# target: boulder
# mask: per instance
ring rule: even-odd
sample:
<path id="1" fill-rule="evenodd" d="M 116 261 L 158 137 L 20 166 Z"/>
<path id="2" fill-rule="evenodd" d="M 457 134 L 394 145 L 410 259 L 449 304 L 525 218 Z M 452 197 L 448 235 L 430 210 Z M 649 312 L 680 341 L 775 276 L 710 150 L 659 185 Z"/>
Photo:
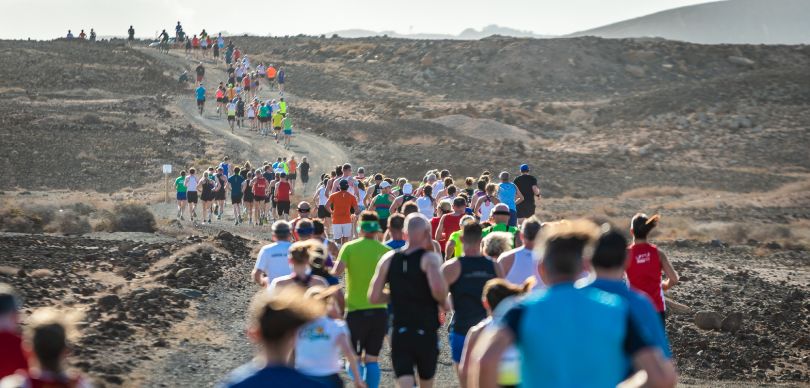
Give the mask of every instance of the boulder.
<path id="1" fill-rule="evenodd" d="M 721 325 L 721 330 L 726 332 L 735 333 L 740 330 L 742 325 L 743 317 L 742 313 L 738 312 L 734 312 L 729 314 L 722 320 Z"/>
<path id="2" fill-rule="evenodd" d="M 640 66 L 634 65 L 626 65 L 625 67 L 625 71 L 630 74 L 634 76 L 634 77 L 641 78 L 645 77 L 646 73 L 644 68 Z"/>
<path id="3" fill-rule="evenodd" d="M 113 309 L 121 304 L 121 299 L 117 295 L 113 294 L 108 294 L 110 295 L 105 295 L 99 298 L 97 302 L 98 306 L 102 310 L 108 311 Z"/>
<path id="4" fill-rule="evenodd" d="M 175 276 L 179 279 L 189 278 L 193 276 L 193 271 L 195 271 L 191 268 L 182 268 L 176 272 Z"/>
<path id="5" fill-rule="evenodd" d="M 706 330 L 716 330 L 721 328 L 722 324 L 723 317 L 718 313 L 714 311 L 700 311 L 695 314 L 694 321 L 697 327 Z"/>
<path id="6" fill-rule="evenodd" d="M 670 299 L 665 300 L 667 311 L 675 314 L 684 315 L 692 313 L 692 309 L 685 305 Z"/>
<path id="7" fill-rule="evenodd" d="M 756 62 L 748 58 L 737 56 L 728 56 L 728 61 L 734 64 L 748 67 L 752 67 L 756 65 Z"/>

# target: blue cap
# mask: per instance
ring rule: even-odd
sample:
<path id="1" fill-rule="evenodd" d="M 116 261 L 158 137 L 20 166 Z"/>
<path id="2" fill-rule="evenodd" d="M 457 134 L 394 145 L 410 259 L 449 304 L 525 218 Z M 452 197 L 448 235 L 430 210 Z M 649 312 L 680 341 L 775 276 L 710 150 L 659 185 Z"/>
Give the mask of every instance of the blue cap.
<path id="1" fill-rule="evenodd" d="M 523 172 L 529 171 L 529 167 L 528 164 L 522 164 L 520 167 L 520 171 Z"/>

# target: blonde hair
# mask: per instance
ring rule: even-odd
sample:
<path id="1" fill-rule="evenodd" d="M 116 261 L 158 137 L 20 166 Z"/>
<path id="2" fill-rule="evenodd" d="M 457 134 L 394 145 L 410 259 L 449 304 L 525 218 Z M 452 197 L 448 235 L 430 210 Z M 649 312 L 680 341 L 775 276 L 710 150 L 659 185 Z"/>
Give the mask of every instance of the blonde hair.
<path id="1" fill-rule="evenodd" d="M 514 237 L 511 233 L 505 232 L 492 232 L 485 237 L 482 242 L 482 246 L 484 254 L 493 258 L 498 258 L 502 253 L 512 249 L 513 245 L 512 242 Z"/>
<path id="2" fill-rule="evenodd" d="M 83 314 L 76 310 L 61 310 L 51 307 L 46 307 L 35 310 L 28 320 L 24 335 L 26 340 L 32 347 L 36 357 L 43 369 L 54 371 L 60 370 L 61 357 L 71 342 L 74 342 L 80 337 L 76 325 L 82 318 Z"/>
<path id="3" fill-rule="evenodd" d="M 308 264 L 315 259 L 324 256 L 322 244 L 314 240 L 306 240 L 297 242 L 291 245 L 288 252 L 289 258 L 296 264 Z"/>

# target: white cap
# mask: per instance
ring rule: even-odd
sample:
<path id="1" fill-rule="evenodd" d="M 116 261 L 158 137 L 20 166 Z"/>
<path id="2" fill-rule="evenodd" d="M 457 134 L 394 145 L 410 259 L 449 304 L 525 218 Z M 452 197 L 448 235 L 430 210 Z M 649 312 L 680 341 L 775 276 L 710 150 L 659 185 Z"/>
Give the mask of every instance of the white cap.
<path id="1" fill-rule="evenodd" d="M 403 185 L 402 190 L 403 194 L 412 194 L 413 190 L 413 188 L 411 184 L 409 183 L 407 183 Z"/>
<path id="2" fill-rule="evenodd" d="M 390 187 L 392 185 L 389 182 L 385 181 L 384 181 L 380 184 L 380 188 L 382 188 L 382 189 Z"/>

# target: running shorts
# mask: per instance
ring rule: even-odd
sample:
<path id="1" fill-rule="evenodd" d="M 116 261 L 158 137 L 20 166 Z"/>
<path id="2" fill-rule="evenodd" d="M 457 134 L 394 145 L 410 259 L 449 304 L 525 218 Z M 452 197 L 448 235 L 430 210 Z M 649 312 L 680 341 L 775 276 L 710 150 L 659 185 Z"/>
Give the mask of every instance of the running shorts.
<path id="1" fill-rule="evenodd" d="M 177 192 L 176 194 L 176 198 L 178 201 L 182 201 L 187 200 L 187 193 L 185 192 Z"/>
<path id="2" fill-rule="evenodd" d="M 259 122 L 264 123 L 268 121 L 268 118 L 267 117 L 263 117 L 259 116 Z"/>
<path id="3" fill-rule="evenodd" d="M 231 203 L 234 204 L 238 204 L 242 203 L 242 195 L 240 194 L 238 195 L 232 195 L 231 198 Z"/>
<path id="4" fill-rule="evenodd" d="M 285 129 L 283 132 L 284 135 L 291 136 L 292 134 L 292 130 Z"/>
<path id="5" fill-rule="evenodd" d="M 297 174 L 295 173 L 290 173 L 288 176 L 288 180 L 296 180 Z"/>
<path id="6" fill-rule="evenodd" d="M 266 200 L 265 196 L 254 195 L 254 202 L 266 202 Z"/>
<path id="7" fill-rule="evenodd" d="M 387 231 L 388 223 L 388 219 L 386 218 L 378 220 L 381 227 L 382 232 L 385 233 L 386 229 Z"/>
<path id="8" fill-rule="evenodd" d="M 252 88 L 248 85 L 247 84 L 244 88 L 245 91 L 250 91 L 251 89 Z"/>
<path id="9" fill-rule="evenodd" d="M 276 204 L 277 211 L 279 215 L 280 216 L 284 214 L 289 214 L 290 212 L 290 201 L 277 201 Z"/>
<path id="10" fill-rule="evenodd" d="M 222 190 L 215 192 L 215 194 L 214 196 L 216 200 L 225 200 L 226 196 L 225 190 L 223 188 Z"/>
<path id="11" fill-rule="evenodd" d="M 386 308 L 371 309 L 351 311 L 346 314 L 346 323 L 349 329 L 351 342 L 353 348 L 356 354 L 361 355 L 364 350 L 368 356 L 378 356 L 382 347 L 387 330 L 388 320 L 388 313 Z"/>
<path id="12" fill-rule="evenodd" d="M 197 99 L 197 105 L 200 106 L 204 105 L 205 101 L 205 99 Z"/>
<path id="13" fill-rule="evenodd" d="M 351 222 L 346 224 L 334 224 L 332 227 L 333 235 L 334 239 L 346 238 L 348 239 L 352 237 L 352 226 Z"/>
<path id="14" fill-rule="evenodd" d="M 226 101 L 225 97 L 221 97 L 216 99 L 217 101 L 218 102 L 225 103 Z"/>
<path id="15" fill-rule="evenodd" d="M 195 191 L 187 191 L 187 199 L 189 203 L 198 203 L 198 193 Z"/>
<path id="16" fill-rule="evenodd" d="M 523 202 L 516 205 L 517 213 L 517 218 L 528 218 L 534 215 L 535 209 L 535 205 L 534 203 L 528 204 L 524 204 Z"/>
<path id="17" fill-rule="evenodd" d="M 428 380 L 434 378 L 439 354 L 438 341 L 438 336 L 435 330 L 428 331 L 403 327 L 401 328 L 394 327 L 391 337 L 391 356 L 394 372 L 397 378 L 404 376 L 413 375 L 415 366 L 420 379 Z"/>
<path id="18" fill-rule="evenodd" d="M 305 175 L 303 173 L 301 179 L 303 183 L 307 183 L 309 179 L 308 175 Z"/>
<path id="19" fill-rule="evenodd" d="M 262 198 L 264 198 L 264 202 L 267 203 L 271 202 L 271 198 L 268 196 L 264 197 Z M 274 201 L 273 203 L 273 208 L 274 206 Z"/>
<path id="20" fill-rule="evenodd" d="M 454 363 L 459 364 L 461 359 L 463 349 L 466 338 L 466 336 L 458 333 L 456 333 L 451 330 L 448 336 L 448 340 L 451 350 L 451 356 Z"/>
<path id="21" fill-rule="evenodd" d="M 318 217 L 319 218 L 323 219 L 325 218 L 329 218 L 330 216 L 329 211 L 328 213 L 324 205 L 319 205 L 317 213 Z"/>
<path id="22" fill-rule="evenodd" d="M 272 128 L 276 131 L 279 131 L 283 128 L 279 126 L 275 126 Z"/>
<path id="23" fill-rule="evenodd" d="M 213 192 L 209 192 L 209 193 L 201 195 L 201 200 L 205 202 L 212 201 L 215 199 L 214 193 Z"/>
<path id="24" fill-rule="evenodd" d="M 204 76 L 202 75 L 197 75 L 197 81 L 198 83 L 203 81 Z"/>
<path id="25" fill-rule="evenodd" d="M 228 115 L 227 118 L 228 121 L 235 121 L 236 117 L 234 116 Z"/>

